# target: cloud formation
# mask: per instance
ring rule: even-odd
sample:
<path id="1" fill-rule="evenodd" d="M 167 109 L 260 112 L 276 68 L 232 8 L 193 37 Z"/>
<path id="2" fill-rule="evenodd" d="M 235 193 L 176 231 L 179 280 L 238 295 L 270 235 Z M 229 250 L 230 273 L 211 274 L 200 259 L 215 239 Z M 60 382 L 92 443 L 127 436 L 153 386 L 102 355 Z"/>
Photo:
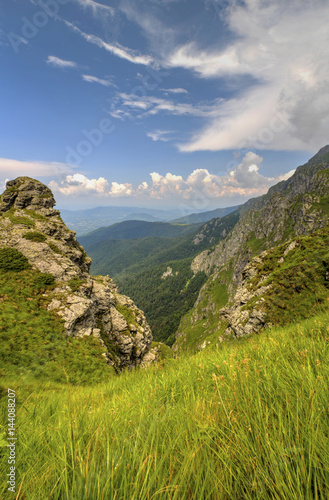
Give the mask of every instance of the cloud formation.
<path id="1" fill-rule="evenodd" d="M 97 15 L 99 14 L 104 15 L 104 13 L 110 14 L 112 16 L 116 15 L 115 14 L 115 10 L 114 8 L 95 1 L 96 0 L 75 0 L 78 4 L 84 8 L 90 8 L 92 11 L 93 15 Z"/>
<path id="2" fill-rule="evenodd" d="M 13 179 L 19 176 L 39 177 L 59 175 L 64 175 L 69 173 L 71 169 L 65 164 L 53 162 L 29 161 L 24 161 L 13 159 L 4 158 L 0 158 L 0 176 Z"/>
<path id="3" fill-rule="evenodd" d="M 109 185 L 107 180 L 101 176 L 97 179 L 89 179 L 83 174 L 76 173 L 72 175 L 66 175 L 60 182 L 52 181 L 49 183 L 49 187 L 55 192 L 59 192 L 62 194 L 69 196 L 82 196 L 99 194 L 103 194 L 107 193 Z"/>
<path id="4" fill-rule="evenodd" d="M 48 56 L 47 60 L 46 61 L 47 64 L 55 67 L 64 68 L 74 68 L 78 66 L 76 62 L 61 59 L 55 56 Z"/>
<path id="5" fill-rule="evenodd" d="M 119 197 L 130 196 L 132 193 L 132 186 L 129 184 L 120 184 L 116 182 L 109 183 L 105 178 L 101 177 L 97 179 L 90 179 L 84 175 L 79 173 L 76 173 L 72 175 L 65 175 L 60 182 L 52 181 L 48 185 L 54 192 L 58 192 L 64 195 L 77 197 L 97 195 L 98 196 L 104 196 Z"/>
<path id="6" fill-rule="evenodd" d="M 140 118 L 157 115 L 163 113 L 180 116 L 210 117 L 215 115 L 216 113 L 213 108 L 213 103 L 201 103 L 195 106 L 189 103 L 177 102 L 171 99 L 165 99 L 147 95 L 139 96 L 135 94 L 117 93 L 116 100 L 112 100 L 112 104 L 113 108 L 110 112 L 111 116 L 116 117 L 127 117 L 131 118 L 135 117 Z M 119 116 L 114 115 L 119 112 Z"/>
<path id="7" fill-rule="evenodd" d="M 173 88 L 169 89 L 159 89 L 167 93 L 178 94 L 186 94 L 189 92 L 186 89 L 182 88 Z"/>
<path id="8" fill-rule="evenodd" d="M 329 3 L 322 0 L 315 0 L 309 3 L 293 0 L 288 3 L 282 0 L 269 0 L 265 1 L 245 0 L 230 5 L 226 12 L 226 20 L 235 38 L 223 49 L 201 49 L 196 42 L 189 42 L 174 49 L 163 61 L 163 66 L 185 68 L 203 79 L 252 77 L 257 83 L 230 99 L 217 103 L 214 107 L 214 116 L 209 119 L 205 127 L 194 135 L 190 141 L 180 145 L 180 150 L 185 152 L 247 148 L 279 150 L 300 150 L 313 151 L 328 141 L 329 119 L 329 99 L 327 90 L 329 82 L 329 48 L 327 27 L 329 22 Z"/>
<path id="9" fill-rule="evenodd" d="M 172 133 L 171 131 L 159 130 L 155 130 L 150 132 L 149 133 L 148 131 L 146 135 L 154 141 L 168 142 L 170 139 L 171 138 L 167 136 Z"/>
<path id="10" fill-rule="evenodd" d="M 152 66 L 155 62 L 152 56 L 147 55 L 143 55 L 138 52 L 134 50 L 123 46 L 118 43 L 114 44 L 108 43 L 99 37 L 95 35 L 86 33 L 81 30 L 76 26 L 68 21 L 64 21 L 66 25 L 75 32 L 80 34 L 87 42 L 97 46 L 100 48 L 105 50 L 120 58 L 128 61 L 134 64 L 138 64 L 148 66 Z"/>
<path id="11" fill-rule="evenodd" d="M 134 188 L 130 183 L 119 183 L 115 181 L 109 182 L 102 177 L 95 179 L 89 179 L 85 175 L 77 173 L 73 175 L 67 175 L 60 183 L 53 181 L 48 185 L 53 190 L 67 196 L 81 196 L 96 195 L 110 198 L 115 197 L 119 198 L 128 197 L 145 201 L 160 201 L 178 205 L 185 201 L 193 204 L 197 200 L 204 199 L 209 201 L 214 200 L 217 204 L 229 203 L 233 197 L 234 203 L 245 200 L 250 197 L 264 194 L 269 187 L 282 180 L 289 178 L 295 171 L 291 171 L 287 174 L 274 177 L 265 177 L 259 172 L 263 159 L 258 155 L 252 152 L 248 152 L 239 163 L 228 166 L 227 171 L 221 174 L 212 174 L 205 168 L 196 169 L 185 179 L 181 176 L 168 172 L 164 176 L 155 171 L 150 173 L 150 182 L 144 181 Z"/>
<path id="12" fill-rule="evenodd" d="M 90 83 L 97 83 L 104 86 L 109 87 L 107 86 L 112 86 L 116 87 L 110 80 L 104 79 L 99 78 L 91 75 L 81 75 L 83 80 Z"/>

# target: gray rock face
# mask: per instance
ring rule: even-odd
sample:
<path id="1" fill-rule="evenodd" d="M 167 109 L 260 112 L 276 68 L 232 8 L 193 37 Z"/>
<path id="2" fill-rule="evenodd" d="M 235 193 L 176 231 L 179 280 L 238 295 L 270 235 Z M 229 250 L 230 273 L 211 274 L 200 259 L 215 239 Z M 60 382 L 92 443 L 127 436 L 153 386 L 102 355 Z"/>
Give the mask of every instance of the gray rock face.
<path id="1" fill-rule="evenodd" d="M 51 191 L 49 188 L 40 182 L 28 177 L 21 177 L 7 182 L 6 189 L 1 198 L 0 209 L 1 212 L 5 212 L 11 208 L 36 210 L 47 209 L 43 212 L 52 215 L 53 213 L 52 209 L 55 205 L 55 200 Z"/>
<path id="2" fill-rule="evenodd" d="M 238 337 L 252 333 L 257 333 L 266 326 L 266 311 L 262 308 L 263 296 L 269 288 L 269 286 L 262 286 L 254 291 L 249 287 L 250 279 L 257 275 L 257 264 L 261 263 L 267 252 L 265 251 L 259 257 L 255 257 L 245 268 L 242 275 L 242 280 L 237 289 L 234 298 L 234 303 L 231 308 L 223 308 L 221 311 L 221 317 L 228 322 L 228 326 L 225 332 L 225 335 L 233 334 L 234 337 Z M 250 309 L 245 306 L 253 300 L 253 307 Z M 219 341 L 223 340 L 220 337 Z M 259 300 L 254 301 L 255 298 Z"/>
<path id="3" fill-rule="evenodd" d="M 257 255 L 301 235 L 307 235 L 326 226 L 329 221 L 328 201 L 329 197 L 329 146 L 326 146 L 305 165 L 298 168 L 292 177 L 270 188 L 267 194 L 261 197 L 247 202 L 240 210 L 239 220 L 225 238 L 212 249 L 204 251 L 195 257 L 191 265 L 192 272 L 204 271 L 209 277 L 201 289 L 191 316 L 191 326 L 216 314 L 229 323 L 226 334 L 230 333 L 236 336 L 258 331 L 266 325 L 265 314 L 261 307 L 261 296 L 267 290 L 259 289 L 252 297 L 247 294 L 252 293 L 245 284 L 255 271 L 258 256 L 252 261 Z M 214 288 L 219 285 L 224 286 L 227 293 L 226 302 L 231 306 L 222 309 L 222 303 L 219 308 L 214 299 Z M 245 304 L 259 295 L 257 307 L 246 310 Z M 181 336 L 186 334 L 180 326 L 179 332 Z M 213 333 L 205 328 L 204 334 Z M 222 322 L 219 318 L 218 322 L 220 327 Z M 173 350 L 178 349 L 174 343 Z"/>
<path id="4" fill-rule="evenodd" d="M 291 178 L 272 187 L 266 195 L 248 202 L 242 207 L 240 219 L 233 229 L 224 240 L 219 243 L 212 252 L 207 250 L 196 256 L 191 266 L 193 272 L 204 271 L 209 275 L 219 269 L 231 258 L 235 258 L 233 278 L 238 284 L 241 280 L 242 272 L 252 255 L 252 250 L 247 242 L 253 237 L 258 240 L 264 240 L 264 248 L 270 248 L 295 236 L 310 234 L 328 223 L 329 217 L 323 210 L 320 203 L 321 199 L 329 195 L 329 177 L 327 173 L 329 166 L 329 146 L 326 146 L 305 165 L 298 168 Z"/>
<path id="5" fill-rule="evenodd" d="M 64 326 L 67 336 L 80 337 L 92 335 L 99 339 L 100 343 L 107 348 L 106 360 L 118 370 L 124 367 L 133 367 L 141 364 L 152 343 L 152 334 L 144 315 L 129 298 L 119 294 L 118 289 L 108 276 L 93 277 L 89 275 L 91 261 L 75 237 L 75 232 L 68 229 L 60 217 L 60 212 L 53 209 L 55 201 L 51 190 L 38 181 L 25 177 L 20 177 L 7 183 L 7 188 L 0 198 L 0 247 L 12 247 L 22 252 L 34 268 L 44 273 L 50 273 L 56 278 L 56 288 L 47 292 L 48 309 L 54 311 L 64 322 Z M 148 364 L 146 359 L 142 365 Z"/>

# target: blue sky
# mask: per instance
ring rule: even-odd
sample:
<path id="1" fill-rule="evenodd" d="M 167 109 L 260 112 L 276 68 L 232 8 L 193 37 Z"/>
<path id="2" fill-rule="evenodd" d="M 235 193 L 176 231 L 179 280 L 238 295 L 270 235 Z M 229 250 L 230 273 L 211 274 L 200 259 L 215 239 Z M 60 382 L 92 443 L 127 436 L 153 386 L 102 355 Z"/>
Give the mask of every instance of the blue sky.
<path id="1" fill-rule="evenodd" d="M 264 193 L 273 184 L 291 175 L 293 168 L 303 163 L 329 141 L 329 42 L 329 3 L 325 0 L 293 0 L 288 3 L 282 0 L 98 0 L 11 0 L 0 4 L 0 100 L 0 186 L 4 188 L 6 180 L 25 174 L 40 179 L 53 189 L 59 207 L 78 208 L 101 205 L 120 205 L 165 207 L 187 205 L 193 211 L 233 205 Z"/>

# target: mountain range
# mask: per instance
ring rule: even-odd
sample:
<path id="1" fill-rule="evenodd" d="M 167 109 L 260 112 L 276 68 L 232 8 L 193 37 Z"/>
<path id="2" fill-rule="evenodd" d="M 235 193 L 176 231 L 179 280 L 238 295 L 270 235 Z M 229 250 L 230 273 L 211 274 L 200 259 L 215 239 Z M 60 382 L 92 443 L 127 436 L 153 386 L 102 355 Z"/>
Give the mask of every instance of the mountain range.
<path id="1" fill-rule="evenodd" d="M 93 260 L 92 272 L 112 275 L 123 291 L 134 299 L 137 304 L 146 314 L 156 340 L 160 340 L 174 346 L 177 352 L 187 346 L 198 350 L 205 342 L 218 343 L 224 331 L 228 331 L 227 320 L 223 321 L 223 309 L 233 305 L 238 287 L 241 282 L 244 268 L 252 258 L 295 237 L 310 234 L 327 225 L 329 210 L 328 206 L 329 194 L 328 181 L 329 147 L 325 146 L 306 164 L 299 167 L 291 178 L 272 187 L 267 194 L 247 202 L 229 214 L 199 226 L 186 235 L 172 238 L 143 237 L 132 240 L 105 240 L 106 231 L 113 234 L 113 228 L 99 230 L 96 235 L 104 235 L 104 241 L 92 244 L 93 234 L 80 238 Z M 138 236 L 138 230 L 132 234 Z"/>
<path id="2" fill-rule="evenodd" d="M 94 234 L 84 239 L 88 253 L 96 256 L 93 266 L 104 270 L 97 277 L 89 273 L 91 260 L 74 233 L 63 222 L 50 189 L 38 181 L 24 176 L 8 182 L 0 201 L 0 409 L 10 426 L 0 425 L 0 496 L 4 498 L 8 491 L 8 456 L 18 445 L 17 468 L 9 476 L 17 478 L 17 497 L 38 499 L 123 498 L 274 499 L 328 498 L 328 420 L 329 182 L 329 146 L 325 147 L 289 179 L 272 187 L 265 196 L 251 200 L 231 213 L 199 225 L 160 223 L 161 236 L 158 222 L 130 221 L 96 231 L 98 242 L 93 245 Z M 16 432 L 14 415 L 17 409 L 18 440 L 11 438 Z M 112 281 L 113 270 L 121 291 Z"/>

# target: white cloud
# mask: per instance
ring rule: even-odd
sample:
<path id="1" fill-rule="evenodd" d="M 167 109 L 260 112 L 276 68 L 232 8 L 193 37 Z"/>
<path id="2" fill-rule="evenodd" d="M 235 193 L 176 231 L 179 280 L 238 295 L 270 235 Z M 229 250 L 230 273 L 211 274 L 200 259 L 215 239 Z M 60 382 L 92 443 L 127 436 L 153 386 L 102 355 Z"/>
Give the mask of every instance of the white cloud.
<path id="1" fill-rule="evenodd" d="M 175 48 L 169 53 L 164 54 L 162 64 L 166 67 L 182 67 L 205 79 L 233 78 L 235 82 L 241 81 L 241 90 L 232 98 L 217 102 L 213 107 L 213 114 L 207 121 L 206 126 L 195 134 L 189 142 L 179 145 L 182 152 L 247 148 L 278 150 L 298 150 L 313 151 L 328 142 L 329 118 L 329 45 L 328 41 L 329 3 L 322 0 L 309 2 L 276 0 L 232 2 L 226 12 L 226 22 L 234 35 L 224 48 L 200 48 L 196 42 L 189 42 Z M 245 87 L 245 77 L 254 79 L 255 84 Z"/>
<path id="2" fill-rule="evenodd" d="M 55 192 L 58 192 L 64 195 L 69 196 L 78 196 L 93 195 L 95 194 L 100 195 L 104 195 L 108 194 L 109 187 L 109 183 L 105 178 L 101 177 L 97 179 L 90 179 L 82 174 L 76 173 L 72 175 L 66 175 L 60 182 L 52 181 L 49 183 L 49 187 Z"/>
<path id="3" fill-rule="evenodd" d="M 118 93 L 118 101 L 121 101 L 121 107 L 123 107 L 123 111 L 128 108 L 130 111 L 129 116 L 132 117 L 131 112 L 134 112 L 138 118 L 149 116 L 156 115 L 162 112 L 173 115 L 181 116 L 186 115 L 201 117 L 210 117 L 215 115 L 216 111 L 214 111 L 212 104 L 201 104 L 194 106 L 188 103 L 177 103 L 172 100 L 160 98 L 153 96 L 142 96 L 140 97 L 134 94 Z"/>
<path id="4" fill-rule="evenodd" d="M 115 182 L 110 183 L 105 178 L 101 177 L 97 179 L 90 179 L 83 174 L 79 173 L 76 173 L 72 175 L 66 175 L 60 182 L 52 181 L 49 183 L 49 187 L 56 193 L 56 192 L 66 196 L 80 197 L 98 195 L 96 196 L 113 197 L 121 197 L 130 196 L 132 193 L 132 188 L 131 184 L 122 184 Z"/>
<path id="5" fill-rule="evenodd" d="M 167 93 L 180 94 L 186 94 L 189 92 L 185 89 L 181 88 L 174 88 L 170 89 L 159 89 Z"/>
<path id="6" fill-rule="evenodd" d="M 281 180 L 288 178 L 293 174 L 294 170 L 283 176 L 272 177 L 268 178 L 260 174 L 259 171 L 263 159 L 258 155 L 252 152 L 248 152 L 244 157 L 240 163 L 235 165 L 235 168 L 222 175 L 211 174 L 207 169 L 196 169 L 186 178 L 169 173 L 163 176 L 156 172 L 150 173 L 151 181 L 150 185 L 145 182 L 139 186 L 136 193 L 151 199 L 162 200 L 160 199 L 172 200 L 177 203 L 181 200 L 187 200 L 192 201 L 201 197 L 206 199 L 227 200 L 233 197 L 236 197 L 245 199 L 251 196 L 256 196 L 264 194 L 268 188 Z"/>
<path id="7" fill-rule="evenodd" d="M 120 58 L 128 61 L 135 64 L 139 64 L 143 65 L 148 66 L 155 64 L 154 60 L 151 56 L 147 55 L 143 55 L 136 51 L 118 44 L 111 44 L 106 42 L 96 35 L 90 34 L 85 33 L 72 23 L 65 21 L 65 24 L 74 31 L 80 34 L 87 42 L 95 45 L 107 51 Z"/>
<path id="8" fill-rule="evenodd" d="M 115 9 L 114 8 L 100 3 L 95 1 L 96 0 L 75 0 L 78 4 L 84 8 L 91 8 L 92 11 L 94 15 L 95 15 L 99 14 L 104 15 L 104 13 L 107 13 L 114 17 L 115 13 Z"/>
<path id="9" fill-rule="evenodd" d="M 4 176 L 7 178 L 13 179 L 19 176 L 39 177 L 48 176 L 61 175 L 69 173 L 71 169 L 68 168 L 66 164 L 57 163 L 55 162 L 27 161 L 15 160 L 17 159 L 0 158 L 0 175 Z"/>
<path id="10" fill-rule="evenodd" d="M 130 196 L 132 193 L 132 185 L 127 183 L 123 184 L 120 184 L 116 182 L 112 182 L 111 189 L 109 193 L 111 196 L 118 197 L 123 197 Z"/>
<path id="11" fill-rule="evenodd" d="M 108 87 L 109 86 L 114 86 L 115 88 L 115 84 L 113 84 L 110 80 L 104 79 L 99 78 L 91 75 L 81 75 L 83 80 L 90 83 L 97 83 L 104 86 Z"/>
<path id="12" fill-rule="evenodd" d="M 161 201 L 178 205 L 182 202 L 187 201 L 193 204 L 197 200 L 206 199 L 209 207 L 212 202 L 222 205 L 226 203 L 240 203 L 253 196 L 263 195 L 271 186 L 290 177 L 295 171 L 273 177 L 265 177 L 259 172 L 263 159 L 258 155 L 252 152 L 248 152 L 239 163 L 235 163 L 225 173 L 213 174 L 206 169 L 200 168 L 193 171 L 184 180 L 183 176 L 168 172 L 164 175 L 155 171 L 150 174 L 150 182 L 143 181 L 136 187 L 129 183 L 121 183 L 114 181 L 110 183 L 102 177 L 95 179 L 90 179 L 80 173 L 65 176 L 60 182 L 53 181 L 48 184 L 51 189 L 66 196 L 100 196 L 117 198 L 128 197 L 145 201 Z"/>
<path id="13" fill-rule="evenodd" d="M 74 68 L 78 66 L 76 62 L 61 59 L 55 56 L 48 56 L 47 61 L 46 59 L 47 64 L 48 64 L 55 67 L 64 68 Z"/>
<path id="14" fill-rule="evenodd" d="M 151 132 L 147 132 L 147 134 L 146 135 L 154 141 L 168 142 L 170 139 L 171 138 L 167 136 L 173 132 L 169 131 L 159 130 L 155 130 Z"/>

